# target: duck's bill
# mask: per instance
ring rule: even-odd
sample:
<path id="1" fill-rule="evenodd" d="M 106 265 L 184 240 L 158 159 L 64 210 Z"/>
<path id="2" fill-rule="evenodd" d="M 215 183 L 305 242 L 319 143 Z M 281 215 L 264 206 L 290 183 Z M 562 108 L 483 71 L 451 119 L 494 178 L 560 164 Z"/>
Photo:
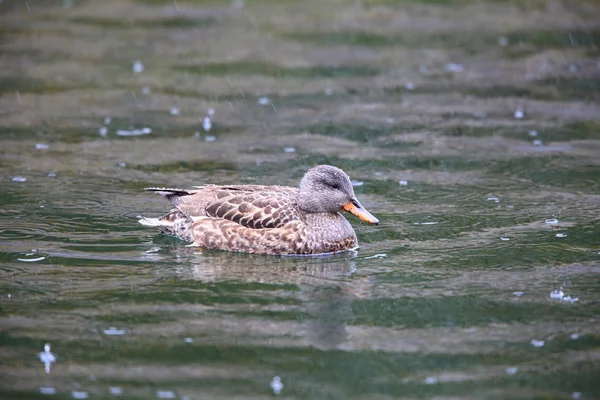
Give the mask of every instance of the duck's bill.
<path id="1" fill-rule="evenodd" d="M 360 203 L 357 199 L 354 199 L 343 206 L 342 205 L 342 209 L 354 215 L 364 222 L 372 224 L 379 224 L 379 220 L 366 210 Z"/>

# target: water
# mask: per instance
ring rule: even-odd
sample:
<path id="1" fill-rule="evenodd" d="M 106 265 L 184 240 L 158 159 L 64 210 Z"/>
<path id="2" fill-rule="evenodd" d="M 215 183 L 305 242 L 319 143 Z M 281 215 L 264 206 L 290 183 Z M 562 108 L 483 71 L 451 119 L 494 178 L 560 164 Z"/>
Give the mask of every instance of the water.
<path id="1" fill-rule="evenodd" d="M 0 2 L 0 178 L 2 182 L 0 224 L 0 398 L 312 398 L 598 398 L 600 287 L 600 127 L 597 5 L 591 1 L 577 8 L 541 7 L 538 2 L 372 2 L 180 1 L 32 2 L 13 0 Z M 203 183 L 265 183 L 295 185 L 305 171 L 320 162 L 346 169 L 362 204 L 381 220 L 380 226 L 367 226 L 350 217 L 362 246 L 358 252 L 323 258 L 255 256 L 197 249 L 137 224 L 138 215 L 156 216 L 168 210 L 164 199 L 142 190 L 149 186 L 187 187 Z M 204 121 L 210 115 L 210 136 Z"/>

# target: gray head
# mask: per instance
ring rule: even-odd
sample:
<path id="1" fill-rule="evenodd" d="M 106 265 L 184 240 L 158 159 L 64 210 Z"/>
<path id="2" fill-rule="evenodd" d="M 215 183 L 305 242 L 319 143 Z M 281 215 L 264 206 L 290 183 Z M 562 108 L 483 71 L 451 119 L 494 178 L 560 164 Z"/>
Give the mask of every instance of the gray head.
<path id="1" fill-rule="evenodd" d="M 363 221 L 374 224 L 379 224 L 378 219 L 371 215 L 360 203 L 355 196 L 352 184 L 347 174 L 339 168 L 327 165 L 320 165 L 311 169 L 305 174 L 300 183 L 298 203 L 301 209 L 310 213 L 336 213 L 342 210 L 347 211 L 353 214 Z"/>

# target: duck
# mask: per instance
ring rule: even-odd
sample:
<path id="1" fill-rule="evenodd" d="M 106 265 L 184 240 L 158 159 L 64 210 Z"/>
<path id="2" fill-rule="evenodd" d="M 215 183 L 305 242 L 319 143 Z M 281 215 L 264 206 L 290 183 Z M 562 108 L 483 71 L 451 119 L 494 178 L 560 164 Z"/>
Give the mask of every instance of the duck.
<path id="1" fill-rule="evenodd" d="M 222 185 L 210 184 L 196 187 L 188 190 L 171 188 L 151 187 L 145 190 L 160 194 L 170 201 L 174 207 L 166 215 L 156 218 L 145 217 L 138 220 L 142 225 L 156 227 L 162 232 L 203 248 L 259 254 L 282 255 L 315 255 L 336 253 L 358 249 L 358 241 L 355 231 L 342 213 L 346 212 L 354 215 L 362 222 L 378 225 L 380 221 L 363 207 L 356 197 L 349 177 L 342 169 L 329 165 L 317 165 L 305 173 L 297 188 L 277 185 Z"/>

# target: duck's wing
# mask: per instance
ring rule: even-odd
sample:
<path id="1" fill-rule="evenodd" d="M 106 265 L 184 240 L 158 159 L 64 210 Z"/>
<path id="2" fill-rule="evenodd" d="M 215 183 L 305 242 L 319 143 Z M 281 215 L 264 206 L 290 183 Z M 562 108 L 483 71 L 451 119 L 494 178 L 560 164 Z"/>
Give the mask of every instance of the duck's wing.
<path id="1" fill-rule="evenodd" d="M 229 220 L 251 229 L 278 228 L 283 226 L 290 222 L 301 218 L 296 202 L 296 189 L 280 187 L 254 187 L 250 190 L 240 187 L 234 187 L 221 189 L 215 193 L 217 199 L 208 204 L 205 210 L 207 216 Z"/>

